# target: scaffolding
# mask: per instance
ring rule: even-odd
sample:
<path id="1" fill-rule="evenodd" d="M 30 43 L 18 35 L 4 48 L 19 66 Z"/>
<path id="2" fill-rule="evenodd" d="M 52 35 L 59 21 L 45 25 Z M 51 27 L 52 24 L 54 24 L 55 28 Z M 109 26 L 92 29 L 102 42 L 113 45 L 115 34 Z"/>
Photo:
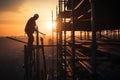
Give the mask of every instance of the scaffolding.
<path id="1" fill-rule="evenodd" d="M 36 33 L 36 45 L 27 45 L 28 43 L 24 41 L 14 38 L 10 37 L 5 37 L 7 38 L 21 43 L 25 44 L 24 47 L 24 66 L 23 64 L 24 72 L 24 80 L 48 80 L 48 74 L 46 64 L 46 60 L 45 56 L 44 47 L 50 47 L 54 45 L 44 45 L 44 40 L 43 38 L 39 36 L 39 33 L 43 35 L 47 35 L 43 33 L 38 31 L 38 27 L 35 29 L 37 30 Z"/>
<path id="2" fill-rule="evenodd" d="M 48 75 L 46 66 L 46 62 L 44 50 L 44 42 L 42 36 L 40 39 L 39 37 L 39 33 L 43 35 L 46 35 L 38 31 L 38 27 L 37 26 L 36 37 L 36 45 L 24 45 L 24 67 L 25 71 L 24 80 L 47 80 L 47 75 Z M 43 61 L 43 65 L 40 65 L 41 60 Z M 40 52 L 41 54 L 42 52 L 42 58 L 44 59 L 41 59 Z M 43 70 L 41 67 L 41 66 L 43 66 Z M 40 43 L 41 41 L 41 45 Z M 40 70 L 42 69 L 42 71 Z"/>
<path id="3" fill-rule="evenodd" d="M 110 1 L 106 0 L 58 0 L 59 2 L 59 9 L 57 13 L 57 17 L 56 19 L 57 23 L 56 34 L 56 44 L 54 44 L 53 40 L 54 36 L 53 29 L 52 30 L 52 44 L 50 45 L 44 45 L 43 37 L 39 39 L 39 33 L 43 35 L 45 35 L 45 34 L 38 31 L 36 33 L 36 45 L 31 46 L 25 45 L 24 48 L 24 65 L 25 73 L 24 80 L 49 80 L 51 76 L 52 78 L 50 79 L 55 80 L 67 80 L 119 80 L 120 78 L 120 48 L 120 14 L 119 10 L 117 10 L 119 7 L 119 2 L 111 0 Z M 52 65 L 52 68 L 50 72 L 50 77 L 47 70 L 45 57 L 44 52 L 44 47 L 52 47 L 52 60 L 50 64 Z M 26 44 L 28 43 L 26 42 L 9 37 L 6 38 L 8 38 Z M 41 56 L 42 54 L 43 65 L 41 65 L 40 64 L 40 52 L 42 53 Z M 58 70 L 54 69 L 56 65 L 54 64 L 57 64 L 57 69 Z M 53 22 L 53 11 L 52 13 L 52 24 Z M 42 72 L 41 70 L 40 70 L 42 66 L 43 66 Z M 55 50 L 56 48 L 56 53 L 55 55 Z"/>
<path id="4" fill-rule="evenodd" d="M 57 72 L 58 80 L 109 80 L 107 79 L 112 80 L 119 78 L 117 74 L 120 74 L 120 58 L 120 49 L 119 51 L 120 45 L 120 16 L 118 10 L 115 9 L 118 8 L 118 4 L 112 0 L 111 1 L 103 0 L 59 0 L 59 13 L 58 11 L 56 22 L 57 20 L 57 26 L 56 31 L 57 37 L 56 35 L 57 41 Z M 112 72 L 113 68 L 116 71 Z M 112 77 L 108 77 L 108 75 L 110 76 Z M 114 5 L 116 6 L 111 6 Z"/>

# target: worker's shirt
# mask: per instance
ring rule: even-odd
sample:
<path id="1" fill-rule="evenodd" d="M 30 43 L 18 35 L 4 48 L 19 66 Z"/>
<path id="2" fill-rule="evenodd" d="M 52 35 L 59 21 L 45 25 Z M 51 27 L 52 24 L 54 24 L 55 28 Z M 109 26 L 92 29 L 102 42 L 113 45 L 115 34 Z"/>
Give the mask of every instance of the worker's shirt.
<path id="1" fill-rule="evenodd" d="M 28 21 L 25 27 L 25 31 L 27 34 L 32 33 L 35 31 L 36 22 L 35 21 L 33 17 L 31 17 Z"/>

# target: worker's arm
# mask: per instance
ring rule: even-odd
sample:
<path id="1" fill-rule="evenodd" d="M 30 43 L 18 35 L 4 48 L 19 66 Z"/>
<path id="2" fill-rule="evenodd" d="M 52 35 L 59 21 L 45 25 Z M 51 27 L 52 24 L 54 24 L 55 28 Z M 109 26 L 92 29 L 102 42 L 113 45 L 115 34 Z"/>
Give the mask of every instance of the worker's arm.
<path id="1" fill-rule="evenodd" d="M 36 31 L 41 34 L 43 35 L 47 35 L 43 33 L 38 30 L 38 26 L 36 24 L 35 28 L 35 32 Z"/>

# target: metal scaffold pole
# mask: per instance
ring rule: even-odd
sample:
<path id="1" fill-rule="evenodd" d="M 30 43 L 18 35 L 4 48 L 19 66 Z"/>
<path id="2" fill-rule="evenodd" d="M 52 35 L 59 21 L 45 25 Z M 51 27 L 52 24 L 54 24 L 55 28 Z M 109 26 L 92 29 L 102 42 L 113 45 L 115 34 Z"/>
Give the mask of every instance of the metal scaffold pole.
<path id="1" fill-rule="evenodd" d="M 39 35 L 38 28 L 37 26 L 36 37 L 36 48 L 37 46 L 36 51 L 36 55 L 37 67 L 37 79 L 40 80 L 40 61 L 39 56 L 40 58 L 39 51 Z"/>
<path id="2" fill-rule="evenodd" d="M 55 69 L 54 64 L 54 47 L 52 47 L 52 77 L 54 77 L 54 67 Z M 51 13 L 52 14 L 51 18 L 52 16 L 52 45 L 54 45 L 54 38 L 53 25 L 53 9 Z"/>
<path id="3" fill-rule="evenodd" d="M 74 0 L 71 1 L 72 9 L 72 27 L 71 31 L 72 29 L 71 34 L 72 47 L 72 79 L 75 80 L 75 46 L 74 48 L 75 44 L 75 37 L 73 36 L 75 36 L 74 23 Z"/>
<path id="4" fill-rule="evenodd" d="M 39 39 L 41 40 L 41 44 L 42 52 L 43 59 L 43 63 L 44 67 L 43 65 L 44 69 L 44 76 L 43 74 L 44 79 L 42 80 L 47 80 L 47 73 L 46 62 L 44 50 L 44 45 L 43 41 L 44 43 L 43 38 Z"/>
<path id="5" fill-rule="evenodd" d="M 96 33 L 95 20 L 96 18 L 95 17 L 94 8 L 95 0 L 92 0 L 90 1 L 91 5 L 91 10 L 92 8 L 91 15 L 91 23 L 92 37 L 92 42 L 91 47 L 92 51 L 91 62 L 92 67 L 93 77 L 94 78 L 96 79 L 96 52 L 97 46 L 96 37 Z"/>
<path id="6" fill-rule="evenodd" d="M 64 54 L 63 55 L 65 58 L 64 62 L 65 66 L 65 76 L 64 74 L 65 78 L 64 80 L 67 80 L 67 77 L 66 70 L 67 72 L 66 67 L 67 67 L 66 62 L 66 28 L 64 31 Z M 66 25 L 66 14 L 64 14 L 64 21 L 63 21 L 65 25 Z M 66 11 L 65 8 L 65 1 L 67 0 L 64 0 L 64 13 Z M 65 26 L 65 27 L 66 27 L 66 26 Z"/>
<path id="7" fill-rule="evenodd" d="M 63 79 L 62 78 L 61 76 L 63 76 L 63 72 L 62 74 L 63 70 L 61 69 L 62 63 L 61 65 L 62 61 L 62 17 L 63 16 L 59 15 L 58 18 L 59 23 L 58 24 L 59 29 L 58 30 L 58 34 L 57 32 L 58 36 L 58 44 L 56 45 L 58 45 L 57 49 L 58 51 L 57 56 L 58 54 L 58 60 L 57 64 L 58 70 L 58 74 L 59 78 Z M 62 12 L 62 0 L 59 0 L 59 14 Z"/>

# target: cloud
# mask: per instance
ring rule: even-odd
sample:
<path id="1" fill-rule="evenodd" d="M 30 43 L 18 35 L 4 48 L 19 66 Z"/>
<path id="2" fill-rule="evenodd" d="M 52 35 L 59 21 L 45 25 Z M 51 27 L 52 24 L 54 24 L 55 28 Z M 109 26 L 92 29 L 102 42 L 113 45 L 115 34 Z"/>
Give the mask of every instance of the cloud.
<path id="1" fill-rule="evenodd" d="M 0 0 L 0 12 L 9 11 L 18 11 L 18 10 L 22 3 L 24 3 L 25 0 Z"/>

